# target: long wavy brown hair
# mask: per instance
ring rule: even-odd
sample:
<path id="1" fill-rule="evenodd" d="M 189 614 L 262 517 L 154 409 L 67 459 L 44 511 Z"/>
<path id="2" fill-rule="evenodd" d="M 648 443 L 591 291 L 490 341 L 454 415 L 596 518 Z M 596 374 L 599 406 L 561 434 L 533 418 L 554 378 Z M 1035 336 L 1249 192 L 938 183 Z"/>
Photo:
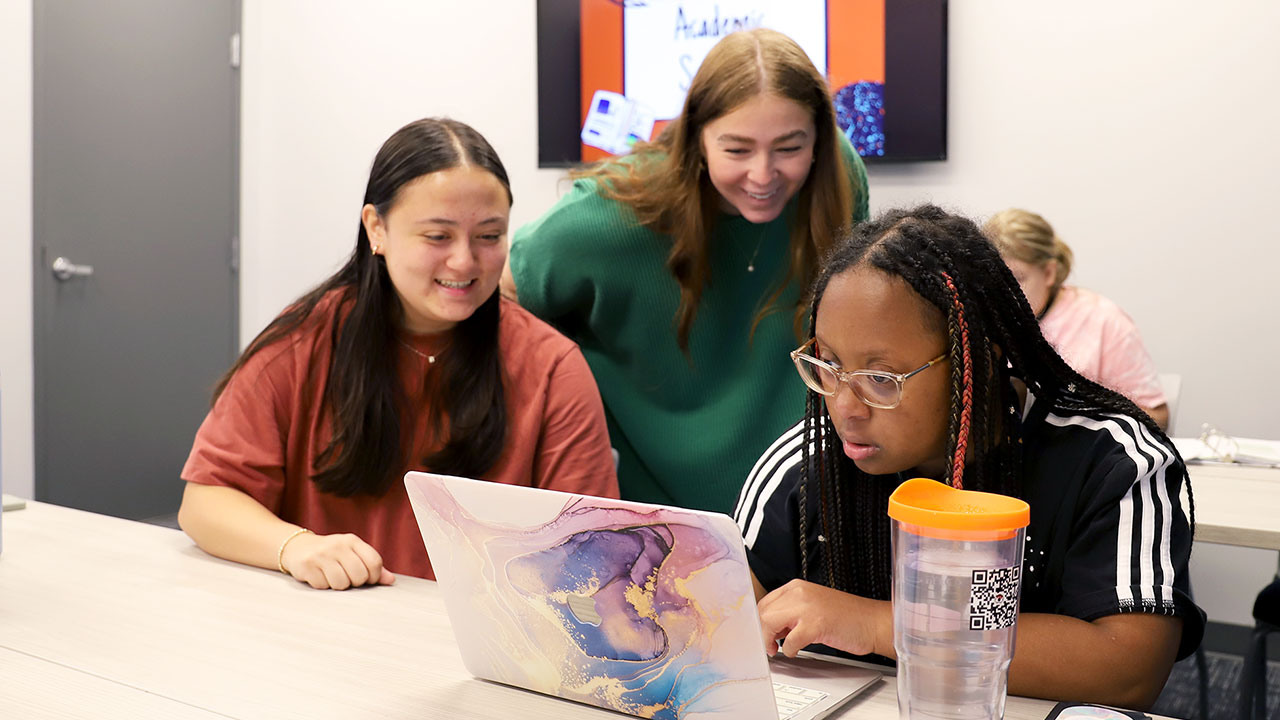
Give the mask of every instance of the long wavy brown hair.
<path id="1" fill-rule="evenodd" d="M 673 240 L 666 264 L 680 286 L 680 302 L 675 321 L 679 346 L 685 351 L 704 288 L 710 279 L 709 250 L 710 233 L 720 209 L 720 196 L 709 180 L 701 132 L 707 125 L 765 92 L 796 102 L 810 111 L 815 127 L 814 165 L 798 194 L 797 210 L 791 224 L 789 274 L 759 310 L 752 327 L 776 309 L 775 302 L 791 280 L 806 288 L 813 282 L 818 260 L 832 247 L 841 229 L 852 222 L 853 194 L 847 166 L 839 147 L 839 131 L 827 83 L 798 44 L 785 35 L 765 28 L 731 33 L 716 44 L 708 54 L 692 80 L 681 114 L 672 121 L 654 142 L 637 144 L 632 162 L 605 161 L 570 173 L 574 177 L 596 178 L 601 193 L 630 206 L 640 224 Z M 804 328 L 805 308 L 799 303 L 793 316 L 797 337 Z"/>

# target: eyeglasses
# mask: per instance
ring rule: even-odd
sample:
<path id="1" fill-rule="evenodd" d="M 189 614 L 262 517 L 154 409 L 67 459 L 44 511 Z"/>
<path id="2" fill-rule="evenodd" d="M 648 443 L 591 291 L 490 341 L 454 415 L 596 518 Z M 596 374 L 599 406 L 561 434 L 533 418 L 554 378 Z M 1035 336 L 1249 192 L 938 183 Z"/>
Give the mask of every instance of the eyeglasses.
<path id="1" fill-rule="evenodd" d="M 883 371 L 865 370 L 844 371 L 804 351 L 815 343 L 816 339 L 811 339 L 803 345 L 789 353 L 803 382 L 813 391 L 827 397 L 835 397 L 841 383 L 847 384 L 861 401 L 871 407 L 881 409 L 894 409 L 901 403 L 903 383 L 909 378 L 939 363 L 947 356 L 945 352 L 919 368 L 904 374 Z"/>

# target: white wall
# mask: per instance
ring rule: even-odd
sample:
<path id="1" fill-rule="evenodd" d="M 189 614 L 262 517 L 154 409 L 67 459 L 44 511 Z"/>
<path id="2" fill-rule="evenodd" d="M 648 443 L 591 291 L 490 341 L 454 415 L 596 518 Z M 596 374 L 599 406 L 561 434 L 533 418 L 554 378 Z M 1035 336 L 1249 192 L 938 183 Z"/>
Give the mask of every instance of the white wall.
<path id="1" fill-rule="evenodd" d="M 555 201 L 558 172 L 537 170 L 535 1 L 439 2 L 400 0 L 356 4 L 339 0 L 244 0 L 242 98 L 242 342 L 247 343 L 288 302 L 335 270 L 353 250 L 360 206 L 371 161 L 381 143 L 401 125 L 421 117 L 447 115 L 476 127 L 497 150 L 509 173 L 515 198 L 513 223 L 529 221 Z"/>
<path id="2" fill-rule="evenodd" d="M 0 2 L 0 187 L 0 299 L 0 475 L 5 492 L 26 497 L 33 496 L 33 404 L 32 297 L 32 7 L 30 2 Z"/>

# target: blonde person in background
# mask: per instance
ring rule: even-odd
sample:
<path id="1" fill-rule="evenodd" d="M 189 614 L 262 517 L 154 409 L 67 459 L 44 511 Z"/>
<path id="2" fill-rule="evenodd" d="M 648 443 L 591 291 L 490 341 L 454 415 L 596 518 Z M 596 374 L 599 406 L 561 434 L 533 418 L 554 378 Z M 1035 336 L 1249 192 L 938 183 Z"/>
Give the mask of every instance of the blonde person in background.
<path id="1" fill-rule="evenodd" d="M 653 143 L 639 144 L 631 155 L 575 171 L 572 189 L 542 217 L 516 232 L 503 291 L 579 343 L 598 381 L 619 459 L 619 482 L 623 498 L 728 512 L 755 458 L 804 408 L 803 388 L 797 387 L 787 353 L 795 345 L 803 315 L 802 295 L 841 228 L 867 218 L 866 173 L 861 161 L 838 127 L 827 82 L 796 42 L 776 31 L 758 29 L 730 34 L 713 46 L 693 78 L 682 111 Z"/>
<path id="2" fill-rule="evenodd" d="M 1020 285 L 1045 337 L 1071 366 L 1086 377 L 1126 396 L 1152 417 L 1162 429 L 1167 429 L 1169 414 L 1167 403 L 1155 366 L 1132 319 L 1114 302 L 1087 289 L 1064 284 L 1072 268 L 1073 254 L 1069 246 L 1056 235 L 1051 225 L 1041 215 L 1020 209 L 1007 209 L 992 216 L 984 226 L 984 233 L 994 243 Z"/>

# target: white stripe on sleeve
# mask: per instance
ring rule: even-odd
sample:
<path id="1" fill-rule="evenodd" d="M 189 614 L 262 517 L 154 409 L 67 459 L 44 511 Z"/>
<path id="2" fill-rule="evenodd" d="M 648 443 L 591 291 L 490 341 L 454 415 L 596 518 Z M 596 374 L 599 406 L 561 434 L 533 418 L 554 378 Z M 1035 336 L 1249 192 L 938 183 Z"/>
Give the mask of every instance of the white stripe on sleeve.
<path id="1" fill-rule="evenodd" d="M 1136 602 L 1131 588 L 1136 585 L 1141 589 L 1143 603 L 1156 604 L 1153 557 L 1158 554 L 1163 568 L 1170 567 L 1170 576 L 1161 584 L 1171 584 L 1171 560 L 1169 556 L 1168 534 L 1164 533 L 1158 544 L 1155 537 L 1155 503 L 1159 503 L 1166 518 L 1171 510 L 1166 492 L 1157 488 L 1158 499 L 1152 498 L 1152 485 L 1162 489 L 1165 471 L 1173 459 L 1148 433 L 1135 432 L 1121 423 L 1122 415 L 1100 420 L 1077 416 L 1065 417 L 1049 414 L 1046 419 L 1048 423 L 1061 427 L 1073 425 L 1100 432 L 1105 431 L 1123 448 L 1135 467 L 1135 480 L 1120 501 L 1116 548 L 1116 588 L 1118 600 L 1122 607 L 1133 607 Z M 1134 581 L 1132 561 L 1135 550 L 1139 553 L 1139 577 Z M 1142 509 L 1142 526 L 1134 528 L 1135 509 Z"/>
<path id="2" fill-rule="evenodd" d="M 766 508 L 787 473 L 801 463 L 803 456 L 800 450 L 801 438 L 797 438 L 795 442 L 795 450 L 789 455 L 784 457 L 769 476 L 760 495 L 746 528 L 744 539 L 746 547 L 753 549 L 761 528 L 766 512 Z"/>
<path id="3" fill-rule="evenodd" d="M 738 523 L 740 530 L 745 531 L 746 521 L 746 516 L 750 514 L 751 506 L 750 500 L 759 493 L 760 485 L 768 474 L 761 469 L 766 465 L 776 461 L 777 456 L 784 446 L 788 445 L 802 436 L 804 423 L 803 419 L 787 430 L 773 442 L 757 460 L 753 466 L 744 483 L 734 513 L 734 518 Z"/>
<path id="4" fill-rule="evenodd" d="M 1146 441 L 1158 448 L 1163 458 L 1155 483 L 1155 488 L 1161 510 L 1162 522 L 1159 549 L 1159 558 L 1161 565 L 1163 586 L 1172 588 L 1175 579 L 1172 558 L 1172 520 L 1175 512 L 1181 512 L 1181 505 L 1172 503 L 1168 493 L 1167 478 L 1168 470 L 1175 460 L 1174 453 L 1154 438 L 1147 427 L 1133 419 L 1125 418 Z M 1168 604 L 1173 602 L 1172 592 L 1167 592 L 1164 599 Z"/>

